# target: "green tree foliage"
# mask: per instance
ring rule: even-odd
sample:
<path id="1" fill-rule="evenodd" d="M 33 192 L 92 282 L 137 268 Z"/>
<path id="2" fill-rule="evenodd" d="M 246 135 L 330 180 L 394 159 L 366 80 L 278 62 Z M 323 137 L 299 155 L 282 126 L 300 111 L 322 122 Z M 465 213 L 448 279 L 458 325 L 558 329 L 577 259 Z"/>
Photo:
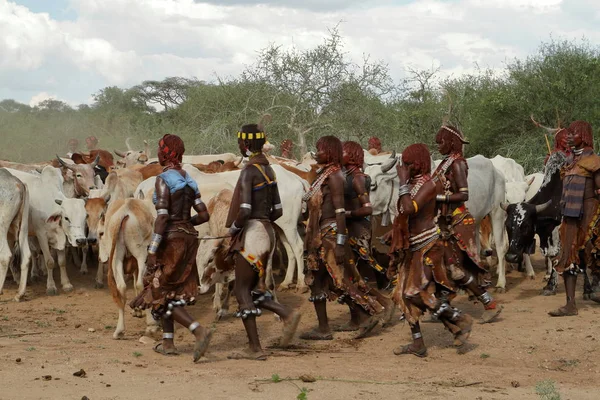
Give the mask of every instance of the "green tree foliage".
<path id="1" fill-rule="evenodd" d="M 267 112 L 274 118 L 267 128 L 269 139 L 275 145 L 288 138 L 295 140 L 296 157 L 313 148 L 316 137 L 327 134 L 334 134 L 345 140 L 356 140 L 365 146 L 369 137 L 378 135 L 386 149 L 401 151 L 408 143 L 423 142 L 434 148 L 434 136 L 444 119 L 460 128 L 472 143 L 466 149 L 469 156 L 481 154 L 491 158 L 497 154 L 513 158 L 529 172 L 540 171 L 547 148 L 543 129 L 536 128 L 530 119 L 531 114 L 545 126 L 565 126 L 577 119 L 588 120 L 596 129 L 600 124 L 600 112 L 595 95 L 600 92 L 600 50 L 585 41 L 553 41 L 541 44 L 537 52 L 524 59 L 509 62 L 502 71 L 480 70 L 476 73 L 439 80 L 437 70 L 409 70 L 407 80 L 398 84 L 391 79 L 386 64 L 366 57 L 358 64 L 352 61 L 344 50 L 342 38 L 335 27 L 320 45 L 304 50 L 293 47 L 287 50 L 275 43 L 260 51 L 254 63 L 250 64 L 240 76 L 208 82 L 186 77 L 168 77 L 161 81 L 146 81 L 130 88 L 107 87 L 94 94 L 92 104 L 73 107 L 61 101 L 49 99 L 33 107 L 8 99 L 0 101 L 0 135 L 3 139 L 0 158 L 24 162 L 48 160 L 56 153 L 65 153 L 68 139 L 77 138 L 82 142 L 89 135 L 97 136 L 103 149 L 123 148 L 128 136 L 141 150 L 143 138 L 154 142 L 166 133 L 178 134 L 185 140 L 188 153 L 216 153 L 236 150 L 235 134 L 242 124 L 256 122 Z"/>

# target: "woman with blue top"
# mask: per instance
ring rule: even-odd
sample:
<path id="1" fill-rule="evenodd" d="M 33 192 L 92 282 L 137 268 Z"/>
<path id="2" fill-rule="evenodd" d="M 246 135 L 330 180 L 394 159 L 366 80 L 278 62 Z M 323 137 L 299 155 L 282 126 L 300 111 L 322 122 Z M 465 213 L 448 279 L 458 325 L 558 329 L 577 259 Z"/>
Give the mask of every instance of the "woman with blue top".
<path id="1" fill-rule="evenodd" d="M 156 178 L 155 191 L 153 199 L 157 213 L 152 240 L 148 250 L 147 269 L 144 279 L 144 289 L 130 304 L 131 308 L 150 309 L 154 318 L 162 322 L 163 330 L 163 340 L 155 347 L 155 351 L 165 355 L 176 355 L 177 351 L 174 345 L 174 321 L 189 329 L 196 339 L 193 358 L 196 362 L 207 350 L 213 331 L 203 327 L 185 310 L 184 306 L 195 304 L 198 284 L 198 274 L 196 264 L 196 255 L 198 247 L 197 231 L 193 227 L 209 221 L 209 215 L 201 197 L 197 184 L 181 167 L 182 156 L 185 150 L 183 141 L 178 136 L 167 134 L 159 142 L 158 157 L 160 165 L 164 167 L 164 172 Z M 191 217 L 191 207 L 198 213 Z"/>

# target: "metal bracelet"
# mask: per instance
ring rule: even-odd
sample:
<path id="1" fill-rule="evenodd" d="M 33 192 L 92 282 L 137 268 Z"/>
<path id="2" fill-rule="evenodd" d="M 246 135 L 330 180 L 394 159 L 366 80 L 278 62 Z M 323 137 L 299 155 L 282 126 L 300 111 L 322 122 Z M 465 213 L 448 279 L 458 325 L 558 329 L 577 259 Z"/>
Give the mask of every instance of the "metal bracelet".
<path id="1" fill-rule="evenodd" d="M 202 199 L 198 197 L 198 199 L 197 197 L 194 201 L 194 205 L 197 205 L 204 204 L 203 200 Z"/>
<path id="2" fill-rule="evenodd" d="M 282 209 L 282 205 L 283 204 L 279 203 L 274 205 L 274 209 L 277 210 Z"/>
<path id="3" fill-rule="evenodd" d="M 242 203 L 240 206 L 240 208 L 252 209 L 252 205 L 248 203 Z"/>
<path id="4" fill-rule="evenodd" d="M 347 239 L 347 235 L 341 234 L 337 234 L 336 237 L 336 244 L 339 245 L 345 245 Z"/>
<path id="5" fill-rule="evenodd" d="M 162 208 L 163 209 L 158 209 L 157 211 L 157 215 L 168 215 L 169 213 L 170 212 L 166 209 Z"/>
<path id="6" fill-rule="evenodd" d="M 399 197 L 403 197 L 402 196 L 410 193 L 410 189 L 409 189 L 408 185 L 402 185 L 399 187 L 398 194 L 399 192 Z"/>
<path id="7" fill-rule="evenodd" d="M 364 204 L 363 203 L 363 207 L 372 207 L 372 204 L 369 202 L 368 202 Z"/>
<path id="8" fill-rule="evenodd" d="M 155 233 L 153 233 L 150 245 L 149 244 L 148 253 L 151 254 L 155 254 L 162 240 L 162 235 Z"/>
<path id="9" fill-rule="evenodd" d="M 436 195 L 436 201 L 441 202 L 448 202 L 448 195 Z"/>
<path id="10" fill-rule="evenodd" d="M 164 334 L 163 332 L 162 338 L 165 339 L 173 339 L 174 337 L 174 333 L 172 332 L 165 332 Z"/>
<path id="11" fill-rule="evenodd" d="M 338 214 L 344 213 L 344 215 L 346 211 L 345 208 L 339 208 L 335 210 L 335 213 Z"/>

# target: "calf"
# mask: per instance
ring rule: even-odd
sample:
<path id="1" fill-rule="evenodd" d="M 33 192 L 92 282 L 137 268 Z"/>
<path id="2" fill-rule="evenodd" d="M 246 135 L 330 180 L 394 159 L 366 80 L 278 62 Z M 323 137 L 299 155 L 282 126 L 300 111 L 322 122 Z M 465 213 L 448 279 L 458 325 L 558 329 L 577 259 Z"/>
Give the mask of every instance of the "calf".
<path id="1" fill-rule="evenodd" d="M 146 268 L 147 249 L 150 243 L 153 230 L 154 216 L 149 207 L 144 201 L 135 199 L 125 199 L 112 202 L 98 225 L 99 247 L 99 262 L 108 263 L 108 276 L 107 281 L 113 298 L 119 309 L 119 315 L 116 329 L 113 335 L 114 339 L 123 338 L 125 329 L 124 318 L 126 299 L 126 289 L 125 274 L 132 274 L 134 278 L 134 289 L 136 294 L 143 289 L 143 278 Z M 148 309 L 146 315 L 147 328 L 145 332 L 155 332 L 157 328 L 157 323 L 152 317 Z M 135 316 L 140 316 L 139 310 L 136 310 Z"/>

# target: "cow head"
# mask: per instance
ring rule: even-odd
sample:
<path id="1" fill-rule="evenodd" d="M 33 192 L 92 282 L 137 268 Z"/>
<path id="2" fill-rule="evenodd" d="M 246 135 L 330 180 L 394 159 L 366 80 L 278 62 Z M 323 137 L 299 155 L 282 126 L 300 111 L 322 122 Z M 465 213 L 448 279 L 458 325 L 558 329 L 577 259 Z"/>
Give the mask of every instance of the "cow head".
<path id="1" fill-rule="evenodd" d="M 68 164 L 57 155 L 57 159 L 61 166 L 66 169 L 72 171 L 75 193 L 77 197 L 88 197 L 90 189 L 96 189 L 94 168 L 97 166 L 101 156 L 99 154 L 91 164 Z"/>
<path id="2" fill-rule="evenodd" d="M 126 140 L 127 151 L 114 150 L 115 154 L 122 158 L 122 160 L 117 161 L 117 165 L 125 167 L 129 167 L 136 164 L 140 164 L 144 165 L 148 162 L 150 153 L 148 144 L 146 140 L 144 140 L 144 150 L 133 150 L 131 147 L 129 142 L 131 138 L 128 137 Z"/>
<path id="3" fill-rule="evenodd" d="M 507 217 L 505 222 L 505 226 L 509 240 L 509 247 L 505 257 L 506 262 L 517 263 L 522 262 L 524 250 L 529 247 L 534 240 L 536 219 L 537 219 L 537 214 L 543 211 L 550 205 L 551 201 L 539 205 L 535 205 L 525 202 L 514 204 L 503 203 L 501 206 L 507 213 Z"/>
<path id="4" fill-rule="evenodd" d="M 227 266 L 224 260 L 226 251 L 224 244 L 224 239 L 212 240 L 214 239 L 204 240 L 201 239 L 200 246 L 197 253 L 197 266 L 200 279 L 200 285 L 199 290 L 201 294 L 207 293 L 213 285 L 220 282 L 224 282 L 231 271 L 227 271 Z"/>
<path id="5" fill-rule="evenodd" d="M 96 244 L 99 238 L 98 235 L 98 226 L 100 222 L 103 218 L 107 208 L 107 204 L 110 199 L 110 195 L 106 196 L 107 197 L 92 198 L 85 200 L 86 220 L 87 225 L 88 229 L 87 240 L 88 244 Z"/>
<path id="6" fill-rule="evenodd" d="M 84 200 L 78 199 L 62 198 L 60 199 L 55 199 L 55 203 L 60 206 L 61 226 L 71 246 L 76 247 L 81 247 L 87 244 L 86 233 L 86 213 Z"/>

